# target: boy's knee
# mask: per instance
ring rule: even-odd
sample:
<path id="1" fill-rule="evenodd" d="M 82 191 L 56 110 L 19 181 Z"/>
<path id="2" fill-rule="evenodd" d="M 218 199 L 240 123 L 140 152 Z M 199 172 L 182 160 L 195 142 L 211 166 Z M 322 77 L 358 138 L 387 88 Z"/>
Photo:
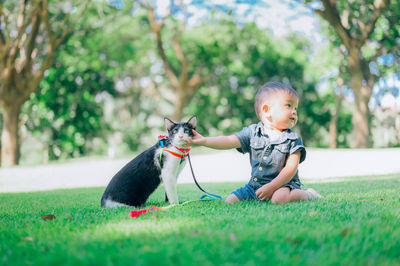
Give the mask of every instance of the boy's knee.
<path id="1" fill-rule="evenodd" d="M 276 204 L 285 204 L 289 202 L 289 198 L 287 197 L 272 197 L 271 199 L 271 203 Z"/>
<path id="2" fill-rule="evenodd" d="M 290 200 L 290 191 L 288 188 L 284 187 L 279 189 L 273 194 L 271 199 L 271 203 L 276 204 L 285 204 L 289 202 Z"/>
<path id="3" fill-rule="evenodd" d="M 273 196 L 271 199 L 271 203 L 276 204 L 285 204 L 289 202 L 290 200 L 289 196 L 287 195 L 279 195 L 275 197 Z"/>

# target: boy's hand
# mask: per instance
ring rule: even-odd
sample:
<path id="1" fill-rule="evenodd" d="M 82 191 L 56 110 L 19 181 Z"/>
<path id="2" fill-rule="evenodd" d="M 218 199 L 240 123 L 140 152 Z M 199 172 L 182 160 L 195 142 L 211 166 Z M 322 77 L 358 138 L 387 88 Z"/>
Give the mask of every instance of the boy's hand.
<path id="1" fill-rule="evenodd" d="M 264 185 L 256 191 L 256 196 L 262 201 L 270 200 L 272 196 L 275 191 L 269 183 Z"/>
<path id="2" fill-rule="evenodd" d="M 186 143 L 188 143 L 190 145 L 204 145 L 206 141 L 206 138 L 193 129 L 192 131 L 194 135 L 193 137 L 189 137 L 188 139 L 185 139 Z"/>

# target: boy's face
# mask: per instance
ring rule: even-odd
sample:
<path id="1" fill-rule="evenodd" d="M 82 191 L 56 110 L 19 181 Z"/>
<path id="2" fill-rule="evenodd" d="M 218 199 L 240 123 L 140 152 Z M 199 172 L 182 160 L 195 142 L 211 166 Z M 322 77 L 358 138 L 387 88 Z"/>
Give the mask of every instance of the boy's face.
<path id="1" fill-rule="evenodd" d="M 297 118 L 298 98 L 289 94 L 281 92 L 279 92 L 272 96 L 264 106 L 263 110 L 264 116 L 268 121 L 271 127 L 280 131 L 291 128 L 297 124 Z M 265 105 L 267 106 L 265 109 Z"/>

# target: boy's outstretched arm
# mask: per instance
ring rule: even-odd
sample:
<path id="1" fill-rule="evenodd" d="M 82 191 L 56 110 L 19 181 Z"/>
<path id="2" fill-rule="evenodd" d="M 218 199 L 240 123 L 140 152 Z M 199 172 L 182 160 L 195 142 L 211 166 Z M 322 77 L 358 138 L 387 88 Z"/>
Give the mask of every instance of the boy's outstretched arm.
<path id="1" fill-rule="evenodd" d="M 199 145 L 204 146 L 215 149 L 230 149 L 242 147 L 239 140 L 235 135 L 225 136 L 209 137 L 205 137 L 198 133 L 197 131 L 193 130 L 194 137 L 190 138 L 189 137 L 186 141 L 187 143 L 193 145 Z"/>

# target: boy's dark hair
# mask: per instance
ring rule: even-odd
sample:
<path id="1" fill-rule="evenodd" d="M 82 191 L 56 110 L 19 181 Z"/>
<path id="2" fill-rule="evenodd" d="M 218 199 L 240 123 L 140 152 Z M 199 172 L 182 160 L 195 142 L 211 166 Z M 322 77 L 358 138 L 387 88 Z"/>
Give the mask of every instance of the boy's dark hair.
<path id="1" fill-rule="evenodd" d="M 259 115 L 262 107 L 261 105 L 265 102 L 265 100 L 273 94 L 279 92 L 284 92 L 295 97 L 299 98 L 299 97 L 296 91 L 291 87 L 278 82 L 268 82 L 259 88 L 255 97 L 255 103 L 254 105 L 257 117 L 261 119 Z"/>

